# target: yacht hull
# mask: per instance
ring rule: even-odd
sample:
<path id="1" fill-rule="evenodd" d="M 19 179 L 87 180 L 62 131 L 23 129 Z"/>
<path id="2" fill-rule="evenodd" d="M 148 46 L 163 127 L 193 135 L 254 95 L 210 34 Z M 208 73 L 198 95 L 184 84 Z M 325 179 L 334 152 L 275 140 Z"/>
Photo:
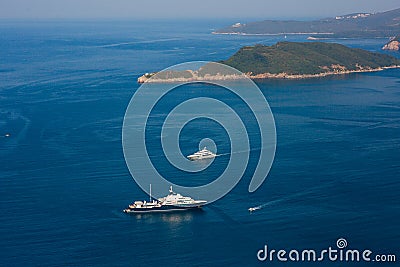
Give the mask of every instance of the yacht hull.
<path id="1" fill-rule="evenodd" d="M 125 213 L 142 213 L 161 212 L 180 211 L 188 210 L 197 209 L 201 208 L 203 205 L 183 206 L 170 206 L 165 205 L 160 207 L 144 208 L 129 208 L 124 210 Z"/>
<path id="2" fill-rule="evenodd" d="M 188 159 L 193 161 L 196 160 L 208 159 L 212 159 L 216 157 L 215 155 L 212 155 L 208 156 L 189 156 L 187 157 Z"/>

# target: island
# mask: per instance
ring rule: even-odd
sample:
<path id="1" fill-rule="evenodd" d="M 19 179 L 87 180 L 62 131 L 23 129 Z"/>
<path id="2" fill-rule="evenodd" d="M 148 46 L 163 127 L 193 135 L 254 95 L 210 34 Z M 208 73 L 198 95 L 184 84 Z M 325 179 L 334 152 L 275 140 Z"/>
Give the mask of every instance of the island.
<path id="1" fill-rule="evenodd" d="M 237 53 L 227 60 L 221 62 L 244 72 L 251 78 L 300 78 L 321 77 L 329 75 L 354 73 L 355 72 L 364 72 L 379 71 L 388 68 L 396 68 L 400 66 L 400 59 L 385 54 L 371 52 L 356 48 L 350 48 L 343 45 L 334 43 L 312 42 L 278 42 L 277 44 L 270 46 L 259 45 L 242 47 Z"/>
<path id="2" fill-rule="evenodd" d="M 280 20 L 269 20 L 247 23 L 238 22 L 230 26 L 214 31 L 213 34 L 228 34 L 251 35 L 288 35 L 293 34 L 308 35 L 310 39 L 339 38 L 371 38 L 396 36 L 400 31 L 400 8 L 394 10 L 378 13 L 357 13 L 310 21 Z"/>
<path id="3" fill-rule="evenodd" d="M 398 37 L 391 38 L 391 39 L 388 43 L 384 45 L 382 49 L 385 50 L 399 51 L 400 49 L 400 36 L 396 36 Z"/>
<path id="4" fill-rule="evenodd" d="M 319 42 L 279 42 L 271 46 L 259 45 L 242 47 L 241 49 L 228 59 L 219 62 L 241 71 L 245 76 L 254 79 L 266 79 L 270 78 L 279 79 L 297 79 L 321 77 L 360 72 L 370 72 L 379 71 L 390 68 L 400 68 L 400 59 L 389 55 L 367 51 L 362 49 L 354 48 L 350 48 L 340 44 Z M 212 68 L 205 66 L 195 71 L 190 70 L 184 71 L 166 71 L 157 73 L 156 79 L 149 79 L 156 74 L 147 74 L 139 77 L 138 82 L 176 82 L 202 80 L 219 80 L 223 79 L 227 80 L 244 78 L 243 76 L 220 73 L 213 73 Z"/>

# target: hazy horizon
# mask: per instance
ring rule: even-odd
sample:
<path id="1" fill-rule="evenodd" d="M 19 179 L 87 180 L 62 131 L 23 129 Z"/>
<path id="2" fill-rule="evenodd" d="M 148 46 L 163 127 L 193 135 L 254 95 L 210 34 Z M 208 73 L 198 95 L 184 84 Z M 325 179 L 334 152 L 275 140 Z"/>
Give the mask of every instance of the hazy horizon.
<path id="1" fill-rule="evenodd" d="M 377 1 L 373 0 L 358 1 L 354 0 L 341 0 L 326 2 L 321 5 L 321 1 L 313 0 L 298 1 L 294 0 L 268 1 L 263 0 L 231 1 L 224 0 L 220 1 L 203 0 L 201 4 L 180 0 L 163 1 L 159 0 L 135 2 L 130 0 L 118 0 L 114 1 L 104 0 L 71 0 L 67 1 L 55 0 L 0 0 L 0 19 L 190 19 L 247 19 L 256 18 L 260 19 L 291 18 L 295 19 L 328 17 L 359 12 L 382 12 L 395 9 L 400 7 L 398 0 Z"/>

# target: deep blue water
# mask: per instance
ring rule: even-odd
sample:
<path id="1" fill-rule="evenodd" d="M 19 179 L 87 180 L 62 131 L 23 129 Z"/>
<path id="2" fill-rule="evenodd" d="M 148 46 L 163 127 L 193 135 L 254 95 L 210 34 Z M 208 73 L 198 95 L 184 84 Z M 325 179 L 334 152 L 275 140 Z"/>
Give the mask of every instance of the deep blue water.
<path id="1" fill-rule="evenodd" d="M 138 85 L 136 80 L 141 74 L 191 60 L 219 60 L 227 58 L 241 46 L 258 43 L 271 44 L 285 39 L 281 36 L 214 36 L 208 32 L 234 21 L 191 21 L 187 22 L 159 21 L 22 22 L 1 21 L 0 29 L 0 266 L 159 266 L 167 264 L 174 266 L 222 266 L 281 265 L 276 262 L 258 263 L 256 254 L 265 244 L 276 249 L 324 249 L 335 244 L 338 238 L 345 237 L 351 248 L 370 249 L 377 253 L 397 254 L 399 259 L 400 227 L 400 70 L 297 81 L 266 81 L 257 83 L 268 100 L 275 117 L 278 141 L 275 161 L 267 179 L 257 192 L 249 194 L 247 190 L 258 152 L 251 153 L 250 165 L 242 180 L 227 196 L 197 212 L 128 216 L 120 211 L 133 200 L 148 198 L 131 177 L 124 160 L 121 141 L 122 126 L 125 110 Z M 202 137 L 214 137 L 220 151 L 229 151 L 225 132 L 217 125 L 205 120 L 193 124 L 182 131 L 182 150 L 189 153 Z M 174 182 L 186 185 L 199 185 L 209 182 L 209 173 L 218 176 L 226 165 L 222 156 L 206 175 L 189 176 L 182 174 L 174 177 Z M 349 46 L 378 51 L 386 39 L 356 40 L 335 40 Z M 209 90 L 211 95 L 219 99 L 230 99 L 222 90 Z M 171 168 L 165 160 L 155 160 L 160 171 Z M 150 145 L 153 156 L 162 153 L 157 141 Z M 186 94 L 197 95 L 200 85 L 187 88 Z M 249 215 L 247 208 L 263 204 L 257 212 Z M 289 36 L 287 40 L 306 40 L 301 36 Z M 324 265 L 343 266 L 343 263 L 325 263 Z M 257 133 L 254 126 L 250 125 L 250 132 Z"/>

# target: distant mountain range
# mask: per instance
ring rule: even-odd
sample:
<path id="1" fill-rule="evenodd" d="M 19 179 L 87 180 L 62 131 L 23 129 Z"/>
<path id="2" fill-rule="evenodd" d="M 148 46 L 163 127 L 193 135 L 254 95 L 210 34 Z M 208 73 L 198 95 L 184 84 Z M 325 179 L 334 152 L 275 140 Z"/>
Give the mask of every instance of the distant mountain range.
<path id="1" fill-rule="evenodd" d="M 311 21 L 279 20 L 267 20 L 245 24 L 237 23 L 228 27 L 212 32 L 218 34 L 265 35 L 273 35 L 280 34 L 284 35 L 295 34 L 306 34 L 313 38 L 363 38 L 388 37 L 397 36 L 400 32 L 400 8 L 395 10 L 379 13 L 357 13 Z"/>

